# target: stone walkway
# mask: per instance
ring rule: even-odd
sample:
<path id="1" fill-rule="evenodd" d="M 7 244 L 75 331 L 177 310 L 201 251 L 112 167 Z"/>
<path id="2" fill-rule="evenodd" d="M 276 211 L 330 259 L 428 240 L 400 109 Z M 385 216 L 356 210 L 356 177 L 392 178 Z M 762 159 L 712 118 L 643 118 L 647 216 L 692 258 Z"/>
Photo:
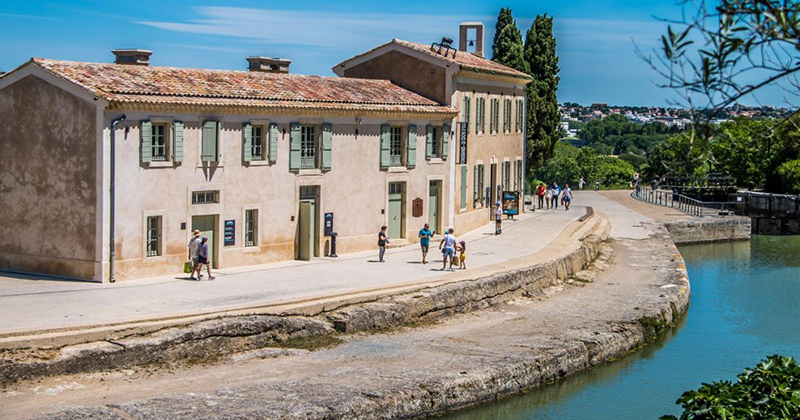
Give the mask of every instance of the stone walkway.
<path id="1" fill-rule="evenodd" d="M 389 250 L 384 264 L 376 263 L 377 251 L 345 255 L 337 259 L 321 258 L 308 262 L 293 261 L 253 267 L 218 270 L 214 281 L 190 282 L 187 277 L 164 277 L 105 284 L 66 281 L 24 276 L 0 276 L 0 336 L 33 331 L 43 331 L 185 316 L 349 293 L 451 275 L 441 272 L 441 256 L 434 250 L 439 241 L 434 238 L 429 265 L 421 265 L 419 247 L 415 245 Z M 625 208 L 594 192 L 576 192 L 574 204 L 570 211 L 539 211 L 527 213 L 513 222 L 504 222 L 504 234 L 494 237 L 492 223 L 458 238 L 468 242 L 468 267 L 472 269 L 514 259 L 535 253 L 552 241 L 570 223 L 585 214 L 585 206 L 594 206 L 596 210 L 624 216 Z M 624 237 L 639 238 L 643 235 L 627 225 L 616 224 L 614 230 L 628 232 Z"/>

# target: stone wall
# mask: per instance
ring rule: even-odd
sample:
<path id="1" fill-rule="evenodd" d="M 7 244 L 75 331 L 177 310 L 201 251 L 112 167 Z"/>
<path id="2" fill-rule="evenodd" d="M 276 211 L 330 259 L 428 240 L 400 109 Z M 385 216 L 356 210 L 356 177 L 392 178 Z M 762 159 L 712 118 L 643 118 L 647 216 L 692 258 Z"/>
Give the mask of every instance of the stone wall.
<path id="1" fill-rule="evenodd" d="M 663 223 L 671 235 L 674 244 L 681 244 L 719 242 L 750 239 L 751 231 L 750 219 L 746 217 L 731 217 L 727 218 L 710 218 L 667 221 Z"/>

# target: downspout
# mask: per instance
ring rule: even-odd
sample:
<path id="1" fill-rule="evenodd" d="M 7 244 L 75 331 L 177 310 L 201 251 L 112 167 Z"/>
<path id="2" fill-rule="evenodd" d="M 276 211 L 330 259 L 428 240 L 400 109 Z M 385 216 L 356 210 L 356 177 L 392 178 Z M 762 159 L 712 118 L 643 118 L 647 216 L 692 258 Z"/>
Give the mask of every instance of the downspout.
<path id="1" fill-rule="evenodd" d="M 523 102 L 523 136 L 522 140 L 523 144 L 523 150 L 522 171 L 523 177 L 522 207 L 524 213 L 525 211 L 525 195 L 527 188 L 527 164 L 528 160 L 527 151 L 527 129 L 528 113 L 527 111 L 528 103 L 527 84 L 523 88 L 524 101 Z M 532 206 L 535 210 L 535 203 L 533 202 L 534 196 L 531 197 L 532 202 Z"/>
<path id="2" fill-rule="evenodd" d="M 112 121 L 110 137 L 110 212 L 109 223 L 110 227 L 109 252 L 109 282 L 115 282 L 115 133 L 117 124 L 125 120 L 126 116 L 124 114 Z"/>

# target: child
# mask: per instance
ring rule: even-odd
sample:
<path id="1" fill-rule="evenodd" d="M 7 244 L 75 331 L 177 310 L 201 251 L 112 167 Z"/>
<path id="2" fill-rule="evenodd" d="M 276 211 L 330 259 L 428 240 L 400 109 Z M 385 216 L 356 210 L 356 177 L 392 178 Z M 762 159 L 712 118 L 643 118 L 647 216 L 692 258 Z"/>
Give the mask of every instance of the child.
<path id="1" fill-rule="evenodd" d="M 466 253 L 465 255 L 466 249 L 466 243 L 463 239 L 459 245 L 461 246 L 459 247 L 460 253 L 460 269 L 466 269 L 465 261 Z"/>

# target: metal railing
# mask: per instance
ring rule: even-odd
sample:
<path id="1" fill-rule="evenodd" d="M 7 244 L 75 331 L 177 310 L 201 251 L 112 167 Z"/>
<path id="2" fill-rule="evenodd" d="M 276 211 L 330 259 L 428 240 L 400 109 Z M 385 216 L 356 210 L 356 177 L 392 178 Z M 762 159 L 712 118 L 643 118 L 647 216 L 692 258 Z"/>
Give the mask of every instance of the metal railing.
<path id="1" fill-rule="evenodd" d="M 646 202 L 657 205 L 674 208 L 692 216 L 701 217 L 707 215 L 737 213 L 741 213 L 743 205 L 742 201 L 702 201 L 670 190 L 654 189 L 648 187 L 640 186 L 633 192 L 632 196 Z"/>
<path id="2" fill-rule="evenodd" d="M 702 217 L 704 213 L 704 202 L 688 197 L 678 194 L 672 194 L 673 198 L 673 203 L 672 207 L 676 208 L 685 213 L 698 217 Z M 677 203 L 677 206 L 674 204 Z"/>

